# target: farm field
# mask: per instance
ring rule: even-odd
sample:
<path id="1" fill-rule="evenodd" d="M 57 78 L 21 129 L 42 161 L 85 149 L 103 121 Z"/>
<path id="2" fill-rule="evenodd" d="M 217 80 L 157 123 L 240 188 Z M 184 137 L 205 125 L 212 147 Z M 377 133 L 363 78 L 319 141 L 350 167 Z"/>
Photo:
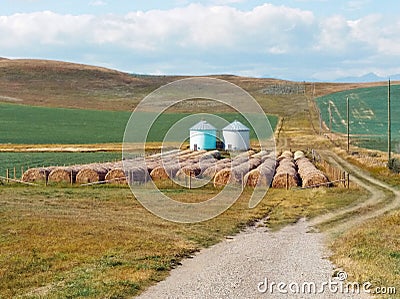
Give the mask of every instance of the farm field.
<path id="1" fill-rule="evenodd" d="M 23 144 L 80 144 L 111 143 L 122 142 L 125 128 L 131 113 L 126 111 L 115 111 L 93 110 L 38 107 L 13 104 L 0 103 L 0 143 Z M 156 121 L 149 133 L 148 142 L 161 142 L 169 128 L 177 121 L 191 114 L 189 113 L 163 113 Z M 247 124 L 237 113 L 221 113 L 216 114 L 230 122 L 237 119 Z M 275 128 L 278 118 L 272 115 L 268 116 L 273 130 Z M 153 115 L 142 112 L 139 116 L 148 117 L 152 117 Z M 139 130 L 145 130 L 148 128 L 136 128 Z"/>
<path id="2" fill-rule="evenodd" d="M 350 134 L 354 136 L 352 139 L 355 144 L 363 147 L 385 151 L 387 147 L 387 86 L 362 88 L 339 92 L 321 97 L 316 99 L 324 121 L 328 128 L 330 123 L 329 108 L 329 102 L 331 106 L 332 120 L 332 131 L 342 133 L 347 133 L 346 110 L 346 98 L 349 97 L 350 115 Z M 400 152 L 400 118 L 396 117 L 400 114 L 400 85 L 391 85 L 391 92 L 392 128 L 392 147 L 393 151 Z"/>

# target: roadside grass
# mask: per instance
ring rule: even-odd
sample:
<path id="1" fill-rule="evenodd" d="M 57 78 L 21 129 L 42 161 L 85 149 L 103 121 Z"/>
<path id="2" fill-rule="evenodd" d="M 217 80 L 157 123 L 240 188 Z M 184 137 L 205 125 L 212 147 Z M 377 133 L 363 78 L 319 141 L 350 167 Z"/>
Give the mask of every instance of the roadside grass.
<path id="1" fill-rule="evenodd" d="M 381 296 L 385 298 L 398 298 L 400 293 L 400 210 L 398 210 L 365 223 L 347 232 L 334 240 L 331 246 L 334 253 L 332 259 L 335 264 L 340 265 L 349 275 L 349 281 L 369 282 L 372 284 L 371 291 L 374 291 L 376 287 L 395 287 L 397 294 L 386 294 Z"/>
<path id="2" fill-rule="evenodd" d="M 210 246 L 239 231 L 256 220 L 265 217 L 265 224 L 273 230 L 304 217 L 311 217 L 348 205 L 364 196 L 364 192 L 337 188 L 310 190 L 269 190 L 265 199 L 254 209 L 247 209 L 251 189 L 245 189 L 242 197 L 227 211 L 218 217 L 205 222 L 193 224 L 182 224 L 165 221 L 149 213 L 136 201 L 128 188 L 115 188 L 111 186 L 105 186 L 89 188 L 35 188 L 1 186 L 0 194 L 0 297 L 53 298 L 67 297 L 108 298 L 118 298 L 136 295 L 152 284 L 165 278 L 170 270 L 178 265 L 181 259 L 189 256 L 203 247 Z M 204 192 L 212 195 L 219 191 L 208 188 L 188 191 L 193 198 L 203 199 Z M 170 195 L 179 197 L 183 194 L 179 188 L 163 189 Z"/>

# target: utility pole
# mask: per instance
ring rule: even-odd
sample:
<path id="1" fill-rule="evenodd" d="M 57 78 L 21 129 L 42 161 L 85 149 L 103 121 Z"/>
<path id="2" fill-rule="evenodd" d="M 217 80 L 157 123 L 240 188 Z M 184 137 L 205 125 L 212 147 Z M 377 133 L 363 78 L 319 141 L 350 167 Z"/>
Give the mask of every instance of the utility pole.
<path id="1" fill-rule="evenodd" d="M 349 110 L 349 99 L 347 96 L 346 100 L 347 112 L 347 151 L 349 154 L 350 148 L 350 127 Z"/>
<path id="2" fill-rule="evenodd" d="M 391 97 L 390 99 L 391 93 L 391 87 L 390 80 L 389 78 L 388 85 L 388 126 L 387 130 L 388 138 L 388 162 L 390 162 L 391 158 Z"/>

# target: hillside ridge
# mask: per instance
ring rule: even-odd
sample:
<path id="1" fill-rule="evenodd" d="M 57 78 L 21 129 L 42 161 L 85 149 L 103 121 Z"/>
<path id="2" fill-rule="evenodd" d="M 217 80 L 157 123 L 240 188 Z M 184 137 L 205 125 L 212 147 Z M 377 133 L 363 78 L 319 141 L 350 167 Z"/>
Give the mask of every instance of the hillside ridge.
<path id="1" fill-rule="evenodd" d="M 116 110 L 131 111 L 139 101 L 156 89 L 166 84 L 189 76 L 158 76 L 128 73 L 103 67 L 76 63 L 52 60 L 24 59 L 12 59 L 0 58 L 0 102 L 16 102 L 23 105 L 104 110 Z M 257 99 L 263 89 L 271 85 L 288 84 L 304 84 L 306 93 L 315 97 L 343 90 L 373 86 L 381 86 L 385 82 L 365 83 L 328 83 L 294 82 L 271 78 L 255 78 L 224 74 L 219 75 L 206 75 L 209 77 L 223 79 L 242 87 Z"/>

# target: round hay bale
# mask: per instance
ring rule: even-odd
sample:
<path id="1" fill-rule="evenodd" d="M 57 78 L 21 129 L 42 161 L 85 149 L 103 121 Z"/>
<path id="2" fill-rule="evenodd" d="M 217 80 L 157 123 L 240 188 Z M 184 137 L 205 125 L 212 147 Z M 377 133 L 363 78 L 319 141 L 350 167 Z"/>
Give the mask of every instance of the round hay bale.
<path id="1" fill-rule="evenodd" d="M 109 183 L 123 184 L 127 184 L 127 178 L 123 169 L 121 168 L 116 168 L 112 169 L 106 174 L 105 179 L 107 181 L 112 181 Z"/>
<path id="2" fill-rule="evenodd" d="M 254 187 L 258 186 L 269 187 L 271 184 L 273 180 L 275 171 L 275 161 L 270 160 L 266 160 L 266 161 L 256 168 L 247 173 L 244 178 L 244 181 L 247 186 Z"/>
<path id="3" fill-rule="evenodd" d="M 99 168 L 95 169 L 91 168 L 83 168 L 77 173 L 76 178 L 76 183 L 80 183 L 81 184 L 97 182 L 106 180 L 105 179 L 105 177 L 108 171 L 104 168 Z"/>
<path id="4" fill-rule="evenodd" d="M 298 172 L 302 181 L 302 186 L 305 187 L 316 187 L 319 185 L 325 185 L 330 182 L 329 181 L 325 174 L 323 172 L 316 168 L 314 164 L 308 159 L 304 157 L 303 158 L 299 158 L 296 162 L 298 168 Z"/>
<path id="5" fill-rule="evenodd" d="M 27 182 L 37 182 L 44 181 L 48 179 L 48 176 L 51 170 L 51 168 L 30 168 L 23 173 L 22 177 L 22 181 Z"/>
<path id="6" fill-rule="evenodd" d="M 294 160 L 296 161 L 301 158 L 304 158 L 305 156 L 304 152 L 300 151 L 296 151 L 294 154 Z"/>
<path id="7" fill-rule="evenodd" d="M 224 186 L 230 182 L 231 178 L 231 169 L 229 168 L 225 168 L 219 171 L 215 174 L 213 184 L 214 182 L 214 187 L 218 188 Z"/>
<path id="8" fill-rule="evenodd" d="M 174 165 L 170 166 L 168 165 L 164 167 L 160 166 L 159 166 L 155 168 L 150 172 L 150 176 L 152 179 L 153 180 L 163 180 L 168 179 L 171 175 L 171 178 L 175 177 L 176 173 L 179 171 L 180 167 L 178 165 Z"/>
<path id="9" fill-rule="evenodd" d="M 216 173 L 221 170 L 225 168 L 230 168 L 231 166 L 231 159 L 227 158 L 224 159 L 220 160 L 219 160 L 214 164 L 212 164 L 208 166 L 201 166 L 202 170 L 201 176 L 205 178 L 214 178 Z"/>
<path id="10" fill-rule="evenodd" d="M 48 180 L 49 182 L 60 183 L 71 183 L 71 173 L 72 175 L 72 182 L 74 182 L 74 178 L 75 174 L 73 170 L 65 168 L 55 168 L 49 173 Z"/>
<path id="11" fill-rule="evenodd" d="M 199 176 L 201 172 L 201 169 L 199 165 L 197 164 L 193 164 L 195 165 L 186 166 L 182 168 L 176 173 L 176 177 L 181 180 L 184 180 L 187 176 L 195 177 Z"/>
<path id="12" fill-rule="evenodd" d="M 321 172 L 316 172 L 308 175 L 303 178 L 302 179 L 302 186 L 305 187 L 318 187 L 318 185 L 327 185 L 329 182 L 328 178 Z"/>
<path id="13" fill-rule="evenodd" d="M 279 167 L 286 167 L 286 168 L 290 167 L 295 169 L 296 167 L 296 166 L 295 162 L 291 159 L 283 158 L 285 159 L 280 160 L 279 165 Z"/>

